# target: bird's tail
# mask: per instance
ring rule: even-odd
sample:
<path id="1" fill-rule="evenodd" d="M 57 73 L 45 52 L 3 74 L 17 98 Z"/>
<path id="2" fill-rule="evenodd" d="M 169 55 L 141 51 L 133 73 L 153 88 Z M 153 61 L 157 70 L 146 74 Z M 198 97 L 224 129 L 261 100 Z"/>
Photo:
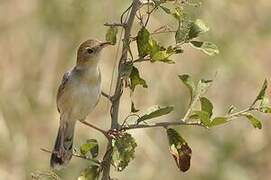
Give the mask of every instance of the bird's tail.
<path id="1" fill-rule="evenodd" d="M 50 166 L 54 169 L 60 169 L 68 164 L 72 157 L 73 149 L 73 139 L 75 126 L 75 122 L 69 122 L 64 125 L 60 125 L 55 143 L 54 148 L 52 152 L 50 162 Z"/>

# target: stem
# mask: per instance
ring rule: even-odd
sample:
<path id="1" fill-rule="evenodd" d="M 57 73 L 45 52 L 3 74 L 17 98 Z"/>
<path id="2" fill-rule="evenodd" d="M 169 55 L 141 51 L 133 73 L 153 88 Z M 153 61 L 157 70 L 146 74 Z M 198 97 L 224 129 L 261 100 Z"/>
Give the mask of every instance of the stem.
<path id="1" fill-rule="evenodd" d="M 134 59 L 133 63 L 143 62 L 150 61 L 152 60 L 149 58 L 139 58 L 135 60 Z"/>
<path id="2" fill-rule="evenodd" d="M 100 180 L 108 180 L 112 179 L 110 177 L 110 168 L 112 156 L 112 150 L 113 150 L 112 146 L 112 142 L 113 141 L 109 140 L 107 146 L 106 152 L 103 158 L 102 165 L 103 170 L 102 179 Z"/>
<path id="3" fill-rule="evenodd" d="M 129 45 L 130 41 L 129 41 L 132 27 L 136 13 L 140 6 L 141 5 L 140 0 L 134 0 L 133 2 L 131 11 L 125 27 L 124 28 L 125 32 L 123 42 L 122 55 L 119 63 L 118 70 L 119 70 L 123 63 L 124 64 L 126 62 L 128 55 Z M 117 83 L 116 85 L 115 92 L 113 96 L 114 98 L 113 103 L 111 107 L 112 112 L 111 113 L 111 117 L 112 119 L 111 124 L 111 128 L 113 129 L 117 129 L 118 127 L 118 120 L 119 106 L 120 98 L 122 91 L 123 83 L 121 77 L 121 73 L 122 72 L 118 71 Z"/>
<path id="4" fill-rule="evenodd" d="M 246 113 L 253 111 L 259 111 L 259 109 L 258 108 L 250 107 L 248 108 L 247 108 L 243 110 L 239 111 L 235 113 L 233 113 L 227 116 L 227 117 L 229 120 L 227 121 L 230 121 L 234 119 L 244 115 Z"/>
<path id="5" fill-rule="evenodd" d="M 200 96 L 200 94 L 197 94 L 193 99 L 190 104 L 188 110 L 187 109 L 186 113 L 183 118 L 182 121 L 185 122 L 187 121 L 188 117 L 196 104 Z"/>
<path id="6" fill-rule="evenodd" d="M 102 163 L 97 160 L 93 159 L 83 156 L 76 154 L 73 153 L 72 156 L 83 159 L 91 161 L 96 164 L 100 165 Z M 48 153 L 53 153 L 53 152 L 44 148 L 40 148 L 40 150 L 45 152 Z"/>
<path id="7" fill-rule="evenodd" d="M 124 27 L 125 25 L 126 24 L 118 23 L 105 23 L 104 26 L 111 26 L 120 27 Z"/>
<path id="8" fill-rule="evenodd" d="M 137 124 L 129 125 L 125 127 L 124 127 L 120 130 L 127 130 L 136 129 L 149 128 L 160 127 L 177 126 L 184 125 L 191 126 L 195 126 L 206 127 L 199 122 L 186 122 L 182 121 L 178 120 L 180 121 L 168 122 L 162 122 L 151 124 L 139 124 L 139 125 Z"/>
<path id="9" fill-rule="evenodd" d="M 79 121 L 82 123 L 100 132 L 105 136 L 108 138 L 109 138 L 109 137 L 106 131 L 103 130 L 91 124 L 86 121 Z"/>
<path id="10" fill-rule="evenodd" d="M 101 95 L 105 97 L 110 101 L 112 101 L 112 97 L 108 94 L 102 91 L 101 94 Z"/>
<path id="11" fill-rule="evenodd" d="M 121 78 L 121 74 L 120 69 L 122 65 L 126 62 L 128 55 L 130 40 L 131 31 L 134 20 L 137 12 L 141 5 L 141 4 L 140 0 L 133 0 L 131 7 L 130 13 L 128 18 L 127 21 L 123 27 L 125 32 L 124 34 L 122 51 L 122 55 L 119 62 L 118 69 L 118 74 L 117 81 L 114 94 L 112 97 L 111 116 L 111 130 L 113 129 L 117 129 L 119 126 L 118 120 L 119 110 L 120 99 L 122 94 L 123 88 L 123 82 Z M 112 144 L 111 139 L 109 139 L 107 147 L 106 152 L 103 159 L 103 169 L 102 180 L 110 180 L 110 168 L 112 156 Z"/>
<path id="12" fill-rule="evenodd" d="M 178 120 L 171 122 L 162 122 L 151 124 L 134 124 L 122 127 L 120 130 L 127 130 L 138 129 L 147 128 L 162 127 L 167 128 L 165 127 L 172 126 L 198 126 L 206 128 L 201 122 L 192 122 L 186 121 L 189 119 L 181 119 L 183 120 Z M 229 120 L 230 121 L 241 116 L 245 113 L 253 111 L 257 111 L 259 109 L 255 108 L 246 108 L 246 109 L 238 111 L 238 112 L 228 115 L 227 117 Z M 189 114 L 189 110 L 187 112 L 186 114 Z M 189 109 L 191 109 L 192 109 L 190 105 Z M 193 103 L 190 104 L 193 105 Z M 192 101 L 195 102 L 197 101 Z"/>

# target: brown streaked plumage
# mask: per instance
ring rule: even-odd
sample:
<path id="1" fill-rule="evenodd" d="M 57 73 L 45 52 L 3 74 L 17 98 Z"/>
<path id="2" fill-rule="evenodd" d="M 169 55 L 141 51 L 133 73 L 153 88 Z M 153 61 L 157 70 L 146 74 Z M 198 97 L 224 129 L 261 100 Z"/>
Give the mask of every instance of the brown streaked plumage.
<path id="1" fill-rule="evenodd" d="M 101 77 L 100 72 L 98 66 L 99 59 L 99 55 L 102 49 L 109 43 L 105 42 L 104 43 L 97 40 L 91 40 L 86 41 L 82 43 L 78 49 L 77 54 L 77 61 L 75 66 L 69 71 L 64 74 L 63 79 L 58 89 L 57 98 L 57 108 L 60 114 L 60 124 L 57 137 L 55 143 L 54 149 L 51 157 L 50 164 L 52 168 L 58 168 L 67 165 L 70 160 L 72 156 L 73 139 L 75 124 L 77 120 L 84 120 L 89 113 L 93 110 L 97 103 L 101 93 L 101 89 L 100 87 L 101 81 Z"/>

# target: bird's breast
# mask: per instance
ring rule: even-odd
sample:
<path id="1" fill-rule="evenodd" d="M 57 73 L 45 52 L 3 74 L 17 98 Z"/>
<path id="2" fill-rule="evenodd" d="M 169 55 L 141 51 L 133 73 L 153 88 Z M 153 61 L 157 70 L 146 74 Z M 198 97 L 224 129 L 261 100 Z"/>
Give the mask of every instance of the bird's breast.
<path id="1" fill-rule="evenodd" d="M 85 119 L 88 114 L 92 111 L 98 102 L 101 92 L 101 79 L 99 71 L 79 71 L 75 69 L 70 73 L 69 79 L 66 83 L 62 93 L 60 97 L 58 98 L 57 103 L 61 114 L 67 114 L 73 120 L 80 120 Z"/>
<path id="2" fill-rule="evenodd" d="M 98 102 L 99 98 L 101 93 L 100 84 L 91 85 L 87 84 L 81 84 L 77 86 L 77 90 L 73 92 L 73 98 L 72 98 L 74 102 L 74 107 L 72 107 L 72 115 L 75 116 L 76 119 L 84 119 L 94 108 Z"/>

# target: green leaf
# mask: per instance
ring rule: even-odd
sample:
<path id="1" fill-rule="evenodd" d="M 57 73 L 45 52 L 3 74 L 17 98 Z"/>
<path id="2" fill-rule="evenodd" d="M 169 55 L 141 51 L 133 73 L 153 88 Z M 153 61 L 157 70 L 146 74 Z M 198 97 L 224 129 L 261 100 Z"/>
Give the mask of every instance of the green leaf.
<path id="1" fill-rule="evenodd" d="M 181 75 L 178 75 L 179 79 L 181 79 L 181 80 L 185 86 L 189 89 L 190 95 L 191 101 L 194 95 L 195 89 L 194 81 L 193 83 L 191 76 L 190 78 L 190 75 L 186 74 L 185 74 Z"/>
<path id="2" fill-rule="evenodd" d="M 193 111 L 192 115 L 193 114 L 197 115 L 197 116 L 200 120 L 202 124 L 206 127 L 210 127 L 211 123 L 211 121 L 209 117 L 209 113 L 204 111 Z"/>
<path id="3" fill-rule="evenodd" d="M 264 96 L 263 97 L 260 102 L 260 107 L 263 107 L 268 106 L 269 102 L 269 100 L 267 96 L 266 95 Z"/>
<path id="4" fill-rule="evenodd" d="M 253 126 L 255 128 L 261 129 L 262 127 L 261 121 L 256 118 L 256 117 L 249 113 L 246 113 L 245 115 Z"/>
<path id="5" fill-rule="evenodd" d="M 213 113 L 213 106 L 209 99 L 206 98 L 206 97 L 202 97 L 200 98 L 201 106 L 201 110 L 207 112 L 209 115 L 209 119 L 212 115 Z"/>
<path id="6" fill-rule="evenodd" d="M 266 106 L 264 107 L 260 107 L 260 112 L 267 113 L 271 113 L 271 107 Z"/>
<path id="7" fill-rule="evenodd" d="M 135 149 L 137 145 L 134 139 L 131 135 L 127 133 L 122 133 L 124 134 L 120 134 L 119 136 L 112 140 L 113 153 L 112 154 L 112 163 L 114 167 L 115 167 L 117 171 L 121 171 L 127 167 L 128 163 L 132 160 L 134 159 Z"/>
<path id="8" fill-rule="evenodd" d="M 271 113 L 271 107 L 267 104 L 269 104 L 269 100 L 267 96 L 265 94 L 261 100 L 260 99 L 259 111 L 265 113 Z M 256 99 L 255 101 L 257 101 Z"/>
<path id="9" fill-rule="evenodd" d="M 139 32 L 138 31 L 137 38 L 136 37 L 138 52 L 140 57 L 144 57 L 149 54 L 150 49 L 149 44 L 150 34 L 148 30 L 144 27 L 143 26 Z"/>
<path id="10" fill-rule="evenodd" d="M 110 42 L 112 45 L 115 45 L 117 41 L 117 35 L 118 31 L 117 27 L 113 26 L 112 26 L 107 30 L 106 37 L 106 41 Z"/>
<path id="11" fill-rule="evenodd" d="M 268 85 L 268 83 L 266 79 L 265 79 L 260 91 L 255 100 L 253 104 L 253 106 L 256 102 L 264 99 Z"/>
<path id="12" fill-rule="evenodd" d="M 145 88 L 147 88 L 148 87 L 145 80 L 140 77 L 138 69 L 134 66 L 133 65 L 130 75 L 131 86 L 130 87 L 133 92 L 134 90 L 137 85 L 141 85 Z"/>
<path id="13" fill-rule="evenodd" d="M 150 37 L 148 44 L 149 42 L 149 48 L 151 60 L 151 62 L 155 62 L 157 61 L 166 63 L 170 63 L 171 64 L 175 62 L 173 61 L 168 58 L 175 53 L 175 51 L 174 49 L 170 47 L 167 49 L 160 45 L 159 45 L 157 41 L 151 38 Z"/>
<path id="14" fill-rule="evenodd" d="M 205 24 L 202 20 L 198 19 L 194 22 L 193 22 L 190 28 L 190 30 L 188 34 L 189 39 L 192 39 L 197 37 L 201 34 L 206 32 L 209 31 L 209 27 L 205 25 Z"/>
<path id="15" fill-rule="evenodd" d="M 149 45 L 150 55 L 152 57 L 161 50 L 164 50 L 164 48 L 159 45 L 157 41 L 152 38 L 150 38 L 148 42 Z"/>
<path id="16" fill-rule="evenodd" d="M 167 106 L 163 107 L 157 106 L 153 106 L 155 107 L 152 107 L 148 109 L 148 113 L 140 117 L 137 121 L 137 123 L 139 123 L 146 120 L 162 116 L 170 113 L 174 109 L 173 106 Z"/>
<path id="17" fill-rule="evenodd" d="M 175 62 L 169 59 L 168 58 L 173 54 L 175 53 L 168 53 L 168 51 L 166 50 L 162 50 L 164 51 L 159 51 L 152 56 L 151 59 L 152 62 L 158 61 L 171 64 L 174 64 Z"/>
<path id="18" fill-rule="evenodd" d="M 192 46 L 193 47 L 197 49 L 201 50 L 206 54 L 210 56 L 215 56 L 213 55 L 219 54 L 219 52 L 218 47 L 214 44 L 210 42 L 193 41 L 190 41 L 190 43 Z"/>
<path id="19" fill-rule="evenodd" d="M 228 122 L 228 118 L 224 117 L 216 117 L 213 119 L 212 120 L 210 124 L 210 127 L 216 126 L 227 123 Z"/>
<path id="20" fill-rule="evenodd" d="M 192 152 L 192 151 L 188 144 L 187 143 L 181 136 L 177 131 L 171 128 L 168 128 L 167 130 L 167 134 L 169 142 L 170 152 L 174 159 L 178 168 L 183 172 L 187 171 L 190 167 L 190 163 Z"/>
<path id="21" fill-rule="evenodd" d="M 95 165 L 91 165 L 91 166 L 83 170 L 80 175 L 77 179 L 78 180 L 98 180 L 100 171 L 99 170 L 99 166 Z"/>
<path id="22" fill-rule="evenodd" d="M 90 153 L 92 157 L 93 158 L 97 157 L 99 149 L 98 143 L 96 139 L 89 139 L 85 142 L 87 143 L 82 144 L 80 147 L 80 153 L 84 156 L 88 155 L 86 154 L 89 153 Z"/>

